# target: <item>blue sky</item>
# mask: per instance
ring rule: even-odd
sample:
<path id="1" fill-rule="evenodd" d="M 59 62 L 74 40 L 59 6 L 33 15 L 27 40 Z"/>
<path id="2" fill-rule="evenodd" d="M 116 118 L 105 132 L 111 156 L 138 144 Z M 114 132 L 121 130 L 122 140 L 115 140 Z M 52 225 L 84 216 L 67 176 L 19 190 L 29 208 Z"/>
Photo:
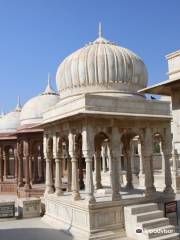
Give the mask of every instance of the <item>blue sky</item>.
<path id="1" fill-rule="evenodd" d="M 17 95 L 20 95 L 23 104 L 30 98 L 42 92 L 46 85 L 48 72 L 50 72 L 54 81 L 53 85 L 55 88 L 55 75 L 58 66 L 64 58 L 74 51 L 97 38 L 98 28 L 98 22 L 101 21 L 103 25 L 104 36 L 124 47 L 131 49 L 141 57 L 147 65 L 149 76 L 149 85 L 167 79 L 167 63 L 164 56 L 173 51 L 180 49 L 180 0 L 91 0 L 0 0 L 0 108 L 7 112 L 15 107 Z"/>

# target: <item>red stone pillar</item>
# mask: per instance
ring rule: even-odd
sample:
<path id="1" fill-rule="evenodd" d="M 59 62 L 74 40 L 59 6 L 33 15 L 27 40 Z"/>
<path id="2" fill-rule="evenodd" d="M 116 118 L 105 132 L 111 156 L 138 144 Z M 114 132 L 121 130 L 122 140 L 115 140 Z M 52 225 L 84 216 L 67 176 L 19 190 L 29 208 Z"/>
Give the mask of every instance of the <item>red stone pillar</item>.
<path id="1" fill-rule="evenodd" d="M 32 172 L 33 178 L 33 183 L 38 183 L 38 158 L 37 154 L 34 154 L 33 157 L 33 169 L 32 167 L 33 174 Z"/>
<path id="2" fill-rule="evenodd" d="M 17 153 L 17 149 L 14 145 L 14 161 L 15 165 L 14 174 L 16 180 L 18 177 L 18 162 Z"/>
<path id="3" fill-rule="evenodd" d="M 44 156 L 42 153 L 39 157 L 41 158 L 42 163 L 41 168 L 42 166 L 42 180 L 40 181 L 44 182 L 45 180 L 45 161 Z"/>
<path id="4" fill-rule="evenodd" d="M 4 180 L 6 180 L 7 176 L 7 155 L 4 149 L 3 153 L 4 165 L 4 178 L 3 176 Z"/>
<path id="5" fill-rule="evenodd" d="M 19 141 L 17 144 L 17 152 L 18 168 L 18 187 L 22 187 L 23 185 L 23 160 L 22 153 L 21 144 Z"/>
<path id="6" fill-rule="evenodd" d="M 3 182 L 3 158 L 2 149 L 0 146 L 0 182 Z"/>
<path id="7" fill-rule="evenodd" d="M 29 166 L 30 155 L 29 154 L 29 142 L 26 138 L 23 142 L 24 151 L 25 167 L 25 189 L 30 189 L 31 187 L 30 181 Z"/>
<path id="8" fill-rule="evenodd" d="M 67 175 L 68 173 L 67 178 L 68 185 L 67 190 L 69 192 L 73 191 L 72 190 L 71 185 L 72 187 L 72 167 L 71 158 L 69 155 L 67 158 Z"/>
<path id="9" fill-rule="evenodd" d="M 33 169 L 32 171 L 33 167 L 32 156 L 29 156 L 29 174 L 31 184 L 33 181 Z"/>
<path id="10" fill-rule="evenodd" d="M 40 154 L 39 154 L 37 158 L 38 162 L 38 182 L 42 182 L 43 180 L 43 160 Z"/>

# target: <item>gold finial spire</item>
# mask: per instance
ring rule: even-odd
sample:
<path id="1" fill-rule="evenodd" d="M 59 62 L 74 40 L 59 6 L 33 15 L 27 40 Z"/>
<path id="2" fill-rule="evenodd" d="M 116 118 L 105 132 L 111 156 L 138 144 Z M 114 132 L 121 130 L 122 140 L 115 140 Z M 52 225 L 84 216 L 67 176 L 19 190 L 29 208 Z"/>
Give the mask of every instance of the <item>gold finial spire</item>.
<path id="1" fill-rule="evenodd" d="M 102 25 L 100 21 L 99 23 L 99 33 L 98 31 L 99 38 L 102 38 L 103 36 Z"/>

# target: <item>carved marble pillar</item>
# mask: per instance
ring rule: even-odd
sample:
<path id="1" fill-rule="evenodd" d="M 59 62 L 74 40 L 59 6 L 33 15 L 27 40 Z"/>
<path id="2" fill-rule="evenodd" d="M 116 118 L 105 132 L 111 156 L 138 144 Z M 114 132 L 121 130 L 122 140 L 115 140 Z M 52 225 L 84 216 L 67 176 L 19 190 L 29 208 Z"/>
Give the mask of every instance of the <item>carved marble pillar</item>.
<path id="1" fill-rule="evenodd" d="M 75 139 L 76 136 L 71 132 L 70 132 L 68 137 L 69 141 L 69 154 L 71 158 L 72 168 L 72 194 L 73 200 L 79 200 L 80 198 L 79 188 L 78 173 L 78 164 L 77 151 Z"/>
<path id="2" fill-rule="evenodd" d="M 64 176 L 64 172 L 66 169 L 65 170 L 66 162 L 66 158 L 63 156 L 61 156 L 61 178 L 65 177 Z"/>
<path id="3" fill-rule="evenodd" d="M 133 189 L 132 177 L 132 173 L 131 158 L 133 146 L 132 141 L 129 140 L 131 139 L 127 139 L 126 141 L 125 139 L 124 146 L 124 157 L 127 164 L 126 174 L 126 178 L 127 182 L 126 187 L 128 190 Z"/>
<path id="4" fill-rule="evenodd" d="M 163 166 L 165 174 L 165 186 L 164 193 L 169 194 L 174 194 L 174 191 L 172 187 L 172 179 L 170 165 L 170 159 L 172 155 L 171 153 L 172 151 L 172 143 L 171 130 L 170 126 L 165 129 L 164 130 L 164 143 L 162 148 L 163 156 L 162 161 L 163 159 Z"/>
<path id="5" fill-rule="evenodd" d="M 142 149 L 141 142 L 142 141 L 138 140 L 138 148 L 139 162 L 139 175 L 143 175 L 144 174 L 143 161 Z"/>
<path id="6" fill-rule="evenodd" d="M 120 135 L 118 127 L 113 126 L 115 127 L 112 128 L 111 143 L 111 147 L 110 151 L 112 159 L 111 161 L 112 165 L 112 173 L 111 177 L 112 187 L 112 200 L 119 200 L 121 199 L 120 190 L 121 186 L 120 185 L 120 159 L 121 151 L 120 146 L 121 148 L 121 143 L 120 138 L 121 140 L 121 135 Z"/>
<path id="7" fill-rule="evenodd" d="M 25 166 L 26 164 L 25 169 L 25 184 L 24 188 L 26 189 L 30 189 L 31 187 L 30 181 L 29 168 L 29 157 L 30 159 L 29 150 L 29 142 L 26 138 L 23 142 L 23 148 L 24 146 L 23 153 L 24 151 Z"/>
<path id="8" fill-rule="evenodd" d="M 55 194 L 58 196 L 63 195 L 62 186 L 62 181 L 61 177 L 62 173 L 61 167 L 62 169 L 61 159 L 63 159 L 59 156 L 60 155 L 56 153 L 55 157 L 54 155 L 55 161 Z"/>
<path id="9" fill-rule="evenodd" d="M 101 146 L 99 146 L 99 148 L 98 146 L 94 155 L 95 171 L 95 189 L 99 189 L 102 188 L 101 177 Z"/>
<path id="10" fill-rule="evenodd" d="M 46 155 L 45 153 L 46 163 L 46 172 L 45 183 L 46 185 L 45 194 L 50 194 L 54 192 L 53 186 L 52 171 L 51 163 L 52 161 L 52 155 L 51 153 L 47 151 Z"/>
<path id="11" fill-rule="evenodd" d="M 107 155 L 109 166 L 109 170 L 110 182 L 110 186 L 112 189 L 112 155 L 111 150 L 109 144 L 107 147 Z"/>
<path id="12" fill-rule="evenodd" d="M 70 192 L 72 191 L 72 185 L 71 187 L 72 181 L 72 168 L 71 157 L 67 155 L 67 191 Z"/>
<path id="13" fill-rule="evenodd" d="M 102 144 L 101 149 L 102 163 L 102 172 L 105 173 L 107 169 L 106 168 L 106 145 L 104 144 Z"/>
<path id="14" fill-rule="evenodd" d="M 119 168 L 120 182 L 120 187 L 121 189 L 121 185 L 123 184 L 123 178 L 122 167 L 122 163 L 121 158 L 122 160 L 122 154 L 123 144 L 121 141 L 120 145 L 119 154 L 120 154 L 119 159 Z"/>
<path id="15" fill-rule="evenodd" d="M 152 196 L 153 194 L 156 190 L 154 184 L 153 166 L 152 156 L 153 152 L 152 141 L 153 141 L 152 136 L 152 129 L 149 127 L 148 126 L 145 130 L 144 141 L 144 147 L 143 145 L 144 153 L 144 162 L 145 180 L 145 185 L 146 189 L 145 192 L 145 196 L 148 197 Z"/>
<path id="16" fill-rule="evenodd" d="M 68 171 L 67 180 L 67 191 L 70 192 L 72 191 L 72 165 L 71 158 L 69 155 L 67 158 L 67 173 Z"/>
<path id="17" fill-rule="evenodd" d="M 52 170 L 53 151 L 53 144 L 52 146 L 53 141 L 52 139 L 48 139 L 48 138 L 47 134 L 46 137 L 44 134 L 44 154 L 46 163 L 45 172 L 45 184 L 46 186 L 45 191 L 45 195 L 48 194 L 52 194 L 54 191 L 53 183 Z"/>
<path id="18" fill-rule="evenodd" d="M 106 142 L 106 156 L 105 160 L 107 168 L 106 167 L 106 172 L 108 168 L 108 170 L 111 168 L 108 156 L 108 144 Z"/>
<path id="19" fill-rule="evenodd" d="M 86 165 L 86 181 L 85 185 L 86 193 L 86 199 L 89 203 L 94 202 L 95 202 L 94 192 L 93 179 L 92 161 L 94 153 L 94 133 L 93 129 L 88 122 L 85 122 L 82 131 L 82 149 L 83 155 L 85 159 Z"/>
<path id="20" fill-rule="evenodd" d="M 130 147 L 130 157 L 131 165 L 131 169 L 132 175 L 134 173 L 135 169 L 135 141 L 133 140 L 131 140 Z"/>
<path id="21" fill-rule="evenodd" d="M 173 148 L 175 147 L 173 145 L 172 158 L 172 167 L 173 175 L 176 176 L 178 175 L 178 171 L 177 173 L 178 167 L 178 163 L 177 165 L 178 161 L 178 157 L 177 150 Z"/>
<path id="22" fill-rule="evenodd" d="M 159 143 L 160 151 L 162 165 L 161 168 L 161 174 L 164 175 L 165 175 L 165 162 L 163 150 L 163 144 L 161 139 Z"/>
<path id="23" fill-rule="evenodd" d="M 143 188 L 144 190 L 145 186 L 145 181 L 144 166 L 144 144 L 143 146 L 142 141 L 139 137 L 137 144 L 138 148 L 139 164 L 139 187 Z"/>
<path id="24" fill-rule="evenodd" d="M 121 141 L 120 146 L 120 151 L 119 164 L 120 174 L 122 170 L 122 164 L 121 160 L 122 154 L 123 145 Z"/>

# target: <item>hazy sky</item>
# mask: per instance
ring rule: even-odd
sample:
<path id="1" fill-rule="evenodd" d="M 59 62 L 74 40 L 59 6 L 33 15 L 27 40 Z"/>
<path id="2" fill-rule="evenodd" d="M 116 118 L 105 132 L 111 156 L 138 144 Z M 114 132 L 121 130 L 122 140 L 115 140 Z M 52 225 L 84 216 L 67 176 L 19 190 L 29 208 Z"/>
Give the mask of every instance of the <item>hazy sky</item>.
<path id="1" fill-rule="evenodd" d="M 0 0 L 0 106 L 7 112 L 15 107 L 17 95 L 20 95 L 23 104 L 30 98 L 42 92 L 47 84 L 47 76 L 49 71 L 52 75 L 54 88 L 56 87 L 55 82 L 56 71 L 58 66 L 64 58 L 74 51 L 97 38 L 98 28 L 98 22 L 101 21 L 103 26 L 104 34 L 106 38 L 132 50 L 139 55 L 143 59 L 147 66 L 149 74 L 149 85 L 167 79 L 167 63 L 165 59 L 165 55 L 173 51 L 180 49 L 180 0 Z"/>

